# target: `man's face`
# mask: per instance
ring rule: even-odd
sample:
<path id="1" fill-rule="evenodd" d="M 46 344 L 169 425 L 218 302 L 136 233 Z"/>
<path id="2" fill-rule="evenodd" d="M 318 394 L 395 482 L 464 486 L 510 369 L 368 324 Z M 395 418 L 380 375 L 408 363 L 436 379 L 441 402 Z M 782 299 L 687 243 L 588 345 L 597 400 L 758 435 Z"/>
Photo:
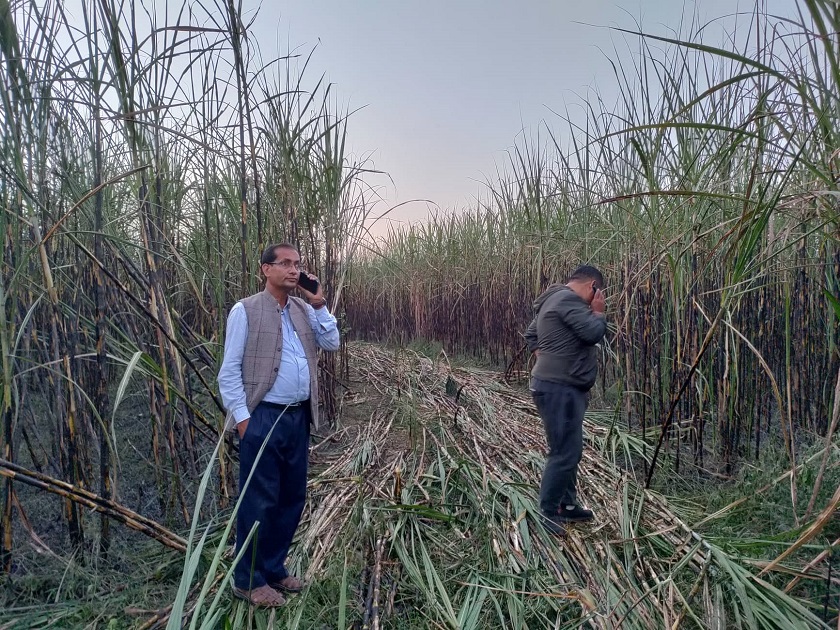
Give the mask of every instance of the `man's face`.
<path id="1" fill-rule="evenodd" d="M 272 286 L 288 290 L 292 290 L 297 286 L 300 272 L 300 255 L 296 250 L 288 248 L 278 248 L 275 252 L 275 260 L 271 263 L 266 263 L 261 266 L 262 271 L 266 278 L 266 282 Z"/>

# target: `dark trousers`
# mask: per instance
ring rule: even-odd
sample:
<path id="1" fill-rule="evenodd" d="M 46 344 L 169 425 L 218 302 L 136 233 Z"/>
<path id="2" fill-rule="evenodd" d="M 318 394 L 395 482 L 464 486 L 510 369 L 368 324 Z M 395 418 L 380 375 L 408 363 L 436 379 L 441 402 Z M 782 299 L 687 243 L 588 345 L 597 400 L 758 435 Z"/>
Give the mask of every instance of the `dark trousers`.
<path id="1" fill-rule="evenodd" d="M 581 390 L 571 386 L 532 378 L 531 385 L 533 398 L 544 424 L 549 452 L 547 457 L 540 488 L 540 508 L 543 513 L 549 515 L 555 515 L 561 505 L 575 505 L 577 500 L 576 490 L 578 465 L 582 457 L 583 447 L 583 424 L 584 414 L 587 407 L 587 394 Z"/>
<path id="2" fill-rule="evenodd" d="M 241 492 L 252 469 L 254 473 L 244 494 L 237 515 L 236 549 L 238 553 L 255 522 L 259 525 L 234 573 L 235 586 L 244 589 L 255 588 L 284 579 L 288 575 L 284 564 L 305 505 L 310 427 L 310 411 L 308 402 L 283 412 L 284 406 L 265 403 L 258 405 L 252 414 L 245 434 L 240 443 L 240 469 L 239 486 Z M 266 445 L 257 462 L 257 455 L 264 441 Z"/>

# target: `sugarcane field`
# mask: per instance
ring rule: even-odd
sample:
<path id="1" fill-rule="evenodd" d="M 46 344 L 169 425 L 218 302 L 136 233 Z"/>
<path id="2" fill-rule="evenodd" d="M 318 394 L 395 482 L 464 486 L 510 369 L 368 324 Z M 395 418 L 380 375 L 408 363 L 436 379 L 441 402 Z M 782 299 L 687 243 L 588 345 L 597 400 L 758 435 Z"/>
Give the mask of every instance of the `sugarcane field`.
<path id="1" fill-rule="evenodd" d="M 0 630 L 60 629 L 203 630 L 569 629 L 840 630 L 840 478 L 840 4 L 835 0 L 550 2 L 546 0 L 395 3 L 228 0 L 0 0 L 0 116 L 2 131 L 0 239 Z"/>

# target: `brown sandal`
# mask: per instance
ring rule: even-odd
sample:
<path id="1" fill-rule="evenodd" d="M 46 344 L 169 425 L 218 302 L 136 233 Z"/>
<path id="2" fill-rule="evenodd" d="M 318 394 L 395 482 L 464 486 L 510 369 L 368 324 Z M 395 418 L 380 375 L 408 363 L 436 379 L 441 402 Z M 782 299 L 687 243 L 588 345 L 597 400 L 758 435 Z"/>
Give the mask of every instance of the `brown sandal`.
<path id="1" fill-rule="evenodd" d="M 271 583 L 271 587 L 276 590 L 291 593 L 298 593 L 302 591 L 304 584 L 297 576 L 288 576 L 285 578 L 277 582 Z"/>
<path id="2" fill-rule="evenodd" d="M 242 599 L 257 607 L 262 607 L 273 608 L 283 606 L 286 602 L 285 597 L 267 584 L 250 590 L 241 589 L 234 586 L 233 591 L 235 597 Z"/>

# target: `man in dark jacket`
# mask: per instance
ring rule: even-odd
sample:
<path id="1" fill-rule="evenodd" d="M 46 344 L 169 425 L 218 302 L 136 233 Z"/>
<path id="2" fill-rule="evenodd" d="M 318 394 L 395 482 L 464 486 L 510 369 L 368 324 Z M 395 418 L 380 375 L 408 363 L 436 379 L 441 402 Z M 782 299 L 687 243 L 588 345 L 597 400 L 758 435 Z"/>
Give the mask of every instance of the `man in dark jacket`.
<path id="1" fill-rule="evenodd" d="M 580 266 L 569 278 L 565 285 L 553 284 L 534 302 L 535 317 L 524 334 L 529 349 L 537 355 L 530 386 L 535 403 L 544 423 L 549 451 L 540 488 L 540 507 L 550 531 L 563 534 L 562 522 L 587 521 L 593 518 L 592 512 L 579 505 L 576 492 L 577 470 L 583 451 L 583 419 L 587 404 L 587 393 L 595 383 L 597 372 L 597 345 L 606 333 L 605 305 L 602 289 L 605 281 L 600 271 L 593 266 Z"/>

